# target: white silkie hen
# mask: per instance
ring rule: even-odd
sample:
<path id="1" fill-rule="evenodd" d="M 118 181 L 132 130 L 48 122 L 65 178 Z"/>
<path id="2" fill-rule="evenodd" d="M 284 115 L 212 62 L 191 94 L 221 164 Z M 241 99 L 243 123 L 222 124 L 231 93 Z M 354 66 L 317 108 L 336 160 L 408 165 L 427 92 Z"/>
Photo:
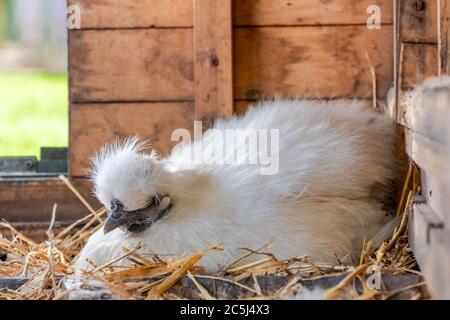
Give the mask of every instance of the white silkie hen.
<path id="1" fill-rule="evenodd" d="M 390 118 L 367 109 L 358 102 L 333 101 L 275 100 L 252 108 L 243 116 L 217 121 L 212 132 L 205 133 L 202 141 L 181 144 L 167 157 L 159 160 L 155 153 L 144 154 L 145 146 L 135 138 L 105 146 L 93 159 L 92 174 L 96 197 L 111 211 L 106 225 L 91 237 L 77 259 L 75 267 L 79 269 L 91 269 L 88 259 L 99 265 L 121 256 L 123 246 L 130 249 L 141 243 L 147 252 L 180 257 L 219 245 L 225 251 L 206 254 L 199 264 L 211 270 L 226 265 L 243 254 L 239 248 L 257 249 L 263 246 L 280 259 L 306 255 L 316 262 L 335 263 L 336 258 L 358 253 L 364 240 L 372 238 L 390 218 L 384 204 L 396 169 L 394 125 Z M 240 163 L 230 162 L 225 153 L 220 152 L 220 143 L 212 138 L 228 129 L 241 129 L 238 134 L 242 139 L 231 148 L 241 153 Z M 272 163 L 249 163 L 257 151 L 250 143 L 254 137 L 254 129 L 268 129 L 266 138 Z M 193 161 L 191 151 L 200 146 L 203 141 L 203 162 Z M 270 129 L 279 129 L 279 146 L 275 135 L 270 134 Z M 256 145 L 260 150 L 264 143 Z"/>

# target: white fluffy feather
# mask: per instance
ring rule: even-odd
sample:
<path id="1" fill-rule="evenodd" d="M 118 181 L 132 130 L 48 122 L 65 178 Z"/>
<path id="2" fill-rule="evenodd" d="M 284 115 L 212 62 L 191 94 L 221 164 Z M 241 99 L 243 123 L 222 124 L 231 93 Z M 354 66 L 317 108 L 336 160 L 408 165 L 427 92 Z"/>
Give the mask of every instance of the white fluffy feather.
<path id="1" fill-rule="evenodd" d="M 307 255 L 319 262 L 335 262 L 337 257 L 358 253 L 364 238 L 373 237 L 386 221 L 387 215 L 379 198 L 373 197 L 374 189 L 384 189 L 389 183 L 395 169 L 394 148 L 394 126 L 389 117 L 369 111 L 357 102 L 339 101 L 324 102 L 297 100 L 276 100 L 251 108 L 244 116 L 216 122 L 215 128 L 223 131 L 229 128 L 247 129 L 251 128 L 280 129 L 279 172 L 272 176 L 261 175 L 259 166 L 252 165 L 192 164 L 183 151 L 195 147 L 192 143 L 178 147 L 168 157 L 158 160 L 155 154 L 147 155 L 143 153 L 143 145 L 135 138 L 105 147 L 94 159 L 92 175 L 98 199 L 108 208 L 112 197 L 120 199 L 128 209 L 142 208 L 150 195 L 160 192 L 169 194 L 175 205 L 169 215 L 158 221 L 142 234 L 130 234 L 117 229 L 105 235 L 101 229 L 91 237 L 76 262 L 76 267 L 88 269 L 87 258 L 100 265 L 121 255 L 123 247 L 132 248 L 141 241 L 151 253 L 172 254 L 179 257 L 218 245 L 224 248 L 224 252 L 209 253 L 200 262 L 210 270 L 225 265 L 242 255 L 241 247 L 256 249 L 270 244 L 265 250 L 274 253 L 279 259 Z M 212 145 L 205 148 L 205 157 L 214 157 Z M 247 148 L 244 143 L 237 148 Z"/>

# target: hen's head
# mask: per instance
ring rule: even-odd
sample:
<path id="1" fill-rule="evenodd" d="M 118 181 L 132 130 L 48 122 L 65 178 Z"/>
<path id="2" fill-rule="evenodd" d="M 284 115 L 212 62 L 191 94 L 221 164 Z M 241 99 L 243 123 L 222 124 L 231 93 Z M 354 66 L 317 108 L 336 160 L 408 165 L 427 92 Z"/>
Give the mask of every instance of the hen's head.
<path id="1" fill-rule="evenodd" d="M 136 136 L 122 141 L 117 141 L 106 145 L 92 158 L 91 176 L 94 186 L 94 193 L 99 200 L 109 211 L 109 216 L 104 228 L 105 234 L 119 227 L 124 230 L 134 233 L 142 232 L 168 213 L 172 206 L 170 198 L 165 191 L 165 179 L 164 172 L 161 168 L 155 152 L 149 154 L 143 153 L 148 145 L 144 142 L 140 142 Z"/>

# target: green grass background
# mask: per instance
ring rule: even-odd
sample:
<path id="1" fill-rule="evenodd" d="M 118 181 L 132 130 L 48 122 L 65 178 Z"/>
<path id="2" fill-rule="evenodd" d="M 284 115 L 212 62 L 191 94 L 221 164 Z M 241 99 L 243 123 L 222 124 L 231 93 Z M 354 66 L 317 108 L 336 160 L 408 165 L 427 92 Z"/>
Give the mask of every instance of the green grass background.
<path id="1" fill-rule="evenodd" d="M 66 147 L 68 143 L 68 83 L 67 74 L 35 72 L 13 72 L 11 73 L 0 73 L 0 156 L 39 156 L 40 146 L 55 147 Z"/>

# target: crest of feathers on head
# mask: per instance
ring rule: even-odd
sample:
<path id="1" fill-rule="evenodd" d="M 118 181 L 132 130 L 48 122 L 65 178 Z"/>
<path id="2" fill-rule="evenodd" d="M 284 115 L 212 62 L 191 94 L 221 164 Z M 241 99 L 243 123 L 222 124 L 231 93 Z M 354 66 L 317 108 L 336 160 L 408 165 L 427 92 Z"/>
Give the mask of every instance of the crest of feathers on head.
<path id="1" fill-rule="evenodd" d="M 131 199 L 133 193 L 140 194 L 152 192 L 157 190 L 151 190 L 151 181 L 159 181 L 159 170 L 155 170 L 155 164 L 150 161 L 152 159 L 157 159 L 157 153 L 153 148 L 151 153 L 144 153 L 144 150 L 148 149 L 153 145 L 148 141 L 140 141 L 139 136 L 133 136 L 125 139 L 118 139 L 104 145 L 91 159 L 91 167 L 89 172 L 89 176 L 94 185 L 93 192 L 102 202 L 108 202 L 111 196 L 118 196 L 112 193 L 112 189 L 125 197 L 129 194 Z"/>

